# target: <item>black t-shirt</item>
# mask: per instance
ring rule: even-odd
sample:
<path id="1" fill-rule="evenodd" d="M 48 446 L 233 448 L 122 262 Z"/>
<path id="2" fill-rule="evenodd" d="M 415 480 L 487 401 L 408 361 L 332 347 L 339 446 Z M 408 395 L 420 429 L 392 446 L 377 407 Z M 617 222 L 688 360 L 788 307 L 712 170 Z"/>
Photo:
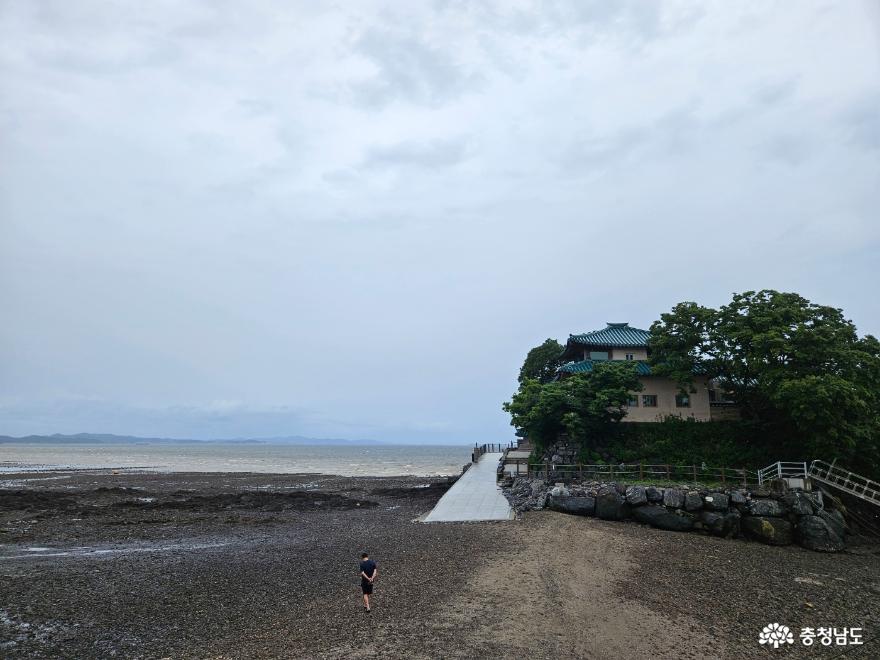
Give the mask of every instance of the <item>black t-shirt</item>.
<path id="1" fill-rule="evenodd" d="M 376 568 L 376 563 L 369 559 L 360 562 L 360 568 L 361 572 L 371 578 L 374 577 L 374 573 Z M 361 575 L 362 581 L 366 580 Z"/>

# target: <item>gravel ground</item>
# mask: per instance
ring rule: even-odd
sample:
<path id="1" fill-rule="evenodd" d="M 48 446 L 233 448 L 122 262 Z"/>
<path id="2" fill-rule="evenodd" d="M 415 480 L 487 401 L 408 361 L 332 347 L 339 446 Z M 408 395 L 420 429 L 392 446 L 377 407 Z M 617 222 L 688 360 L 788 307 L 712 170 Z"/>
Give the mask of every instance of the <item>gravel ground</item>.
<path id="1" fill-rule="evenodd" d="M 116 474 L 94 472 L 5 475 L 0 492 L 0 657 L 155 658 L 413 658 L 524 655 L 535 658 L 637 658 L 770 657 L 770 651 L 756 643 L 759 630 L 775 620 L 798 630 L 803 626 L 863 627 L 865 646 L 840 649 L 790 647 L 777 653 L 789 657 L 827 657 L 844 649 L 848 657 L 880 658 L 875 639 L 880 623 L 880 556 L 870 550 L 834 555 L 655 530 L 631 523 L 615 523 L 548 512 L 531 512 L 518 522 L 421 524 L 412 521 L 430 509 L 448 485 L 442 480 L 426 478 L 347 478 L 312 475 L 204 474 Z M 361 548 L 367 548 L 380 565 L 372 615 L 362 612 L 356 566 Z"/>

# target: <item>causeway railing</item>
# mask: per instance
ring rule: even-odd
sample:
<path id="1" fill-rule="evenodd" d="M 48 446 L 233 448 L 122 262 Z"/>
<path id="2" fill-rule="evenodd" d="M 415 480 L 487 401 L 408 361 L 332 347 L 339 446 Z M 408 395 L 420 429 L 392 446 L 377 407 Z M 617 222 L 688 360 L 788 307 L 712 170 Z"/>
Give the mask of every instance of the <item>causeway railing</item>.
<path id="1" fill-rule="evenodd" d="M 851 494 L 874 504 L 880 505 L 880 483 L 834 465 L 820 460 L 813 460 L 808 469 L 808 476 L 815 480 Z"/>
<path id="2" fill-rule="evenodd" d="M 807 462 L 783 462 L 779 461 L 757 471 L 758 483 L 760 485 L 767 481 L 785 478 L 807 478 L 808 474 Z"/>
<path id="3" fill-rule="evenodd" d="M 757 472 L 744 468 L 716 467 L 701 465 L 646 464 L 561 464 L 549 462 L 537 463 L 524 459 L 515 459 L 507 458 L 503 464 L 503 474 L 533 478 L 578 479 L 649 481 L 653 482 L 662 481 L 728 483 L 746 486 L 757 483 Z"/>
<path id="4" fill-rule="evenodd" d="M 472 462 L 476 462 L 483 454 L 490 453 L 502 453 L 507 449 L 511 449 L 512 443 L 505 444 L 501 443 L 487 443 L 480 445 L 476 445 L 472 453 Z"/>

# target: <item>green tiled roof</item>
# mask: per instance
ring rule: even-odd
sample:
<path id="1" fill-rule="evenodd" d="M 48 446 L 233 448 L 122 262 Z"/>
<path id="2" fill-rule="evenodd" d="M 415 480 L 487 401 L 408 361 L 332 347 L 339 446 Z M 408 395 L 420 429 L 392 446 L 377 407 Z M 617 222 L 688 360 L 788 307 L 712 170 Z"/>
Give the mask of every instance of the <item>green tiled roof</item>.
<path id="1" fill-rule="evenodd" d="M 592 372 L 594 364 L 599 363 L 628 364 L 635 363 L 637 374 L 640 376 L 647 376 L 651 375 L 651 369 L 649 364 L 644 361 L 633 361 L 629 362 L 625 361 L 593 360 L 585 360 L 581 361 L 565 363 L 557 371 L 569 373 L 581 373 Z"/>
<path id="2" fill-rule="evenodd" d="M 646 347 L 650 334 L 647 330 L 630 327 L 628 323 L 608 323 L 606 328 L 577 335 L 570 335 L 569 342 L 588 345 L 619 347 Z"/>

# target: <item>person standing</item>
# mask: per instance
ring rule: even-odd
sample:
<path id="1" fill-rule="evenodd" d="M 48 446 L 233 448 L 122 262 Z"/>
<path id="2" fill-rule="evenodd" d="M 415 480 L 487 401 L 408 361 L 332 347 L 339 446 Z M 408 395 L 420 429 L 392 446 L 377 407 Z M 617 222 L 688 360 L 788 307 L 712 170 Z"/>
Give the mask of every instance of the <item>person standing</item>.
<path id="1" fill-rule="evenodd" d="M 370 601 L 370 596 L 373 590 L 373 585 L 378 575 L 377 567 L 375 562 L 369 558 L 368 553 L 363 552 L 361 556 L 360 567 L 360 573 L 364 607 L 366 612 L 371 612 Z"/>

